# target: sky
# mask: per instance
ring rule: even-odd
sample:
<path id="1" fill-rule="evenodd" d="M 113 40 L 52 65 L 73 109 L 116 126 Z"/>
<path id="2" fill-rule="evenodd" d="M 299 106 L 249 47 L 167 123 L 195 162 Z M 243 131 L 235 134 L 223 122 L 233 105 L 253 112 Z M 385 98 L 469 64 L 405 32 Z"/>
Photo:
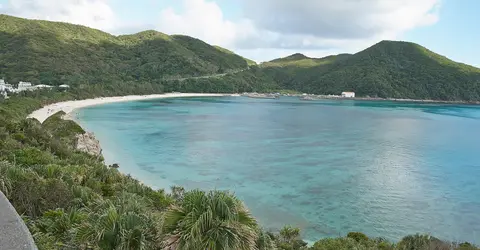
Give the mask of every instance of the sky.
<path id="1" fill-rule="evenodd" d="M 356 53 L 382 40 L 398 40 L 415 42 L 454 60 L 480 67 L 480 33 L 477 26 L 480 25 L 480 0 L 133 0 L 0 0 L 0 13 L 29 18 L 68 22 L 96 28 L 116 35 L 136 33 L 143 30 L 152 29 L 168 34 L 180 34 L 193 36 L 212 44 L 230 49 L 241 55 L 259 62 L 298 53 L 313 57 L 319 57 L 341 53 Z"/>

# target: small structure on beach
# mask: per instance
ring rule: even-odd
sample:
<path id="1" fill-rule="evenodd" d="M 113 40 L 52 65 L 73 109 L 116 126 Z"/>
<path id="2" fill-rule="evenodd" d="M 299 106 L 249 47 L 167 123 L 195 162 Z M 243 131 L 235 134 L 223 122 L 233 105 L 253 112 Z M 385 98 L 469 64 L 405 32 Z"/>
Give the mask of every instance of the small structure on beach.
<path id="1" fill-rule="evenodd" d="M 347 98 L 354 98 L 355 96 L 355 92 L 342 92 L 341 95 L 342 97 Z"/>

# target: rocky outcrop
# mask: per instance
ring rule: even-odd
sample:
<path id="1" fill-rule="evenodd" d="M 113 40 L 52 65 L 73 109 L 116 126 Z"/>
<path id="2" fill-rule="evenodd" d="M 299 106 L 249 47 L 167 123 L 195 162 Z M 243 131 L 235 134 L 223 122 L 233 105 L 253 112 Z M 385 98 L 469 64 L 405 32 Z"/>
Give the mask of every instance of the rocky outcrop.
<path id="1" fill-rule="evenodd" d="M 87 132 L 85 133 L 76 135 L 77 140 L 76 149 L 94 156 L 99 156 L 102 154 L 102 150 L 100 146 L 100 142 L 96 139 L 93 133 Z"/>

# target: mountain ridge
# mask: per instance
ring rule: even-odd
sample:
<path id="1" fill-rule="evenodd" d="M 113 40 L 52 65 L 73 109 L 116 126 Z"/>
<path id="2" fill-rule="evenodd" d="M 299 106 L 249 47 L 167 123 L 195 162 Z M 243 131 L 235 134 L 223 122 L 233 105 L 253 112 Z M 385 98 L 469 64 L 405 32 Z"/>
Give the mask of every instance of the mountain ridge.
<path id="1" fill-rule="evenodd" d="M 319 94 L 338 94 L 346 90 L 354 90 L 358 96 L 390 98 L 423 99 L 457 101 L 461 100 L 468 101 L 480 100 L 480 69 L 470 65 L 459 63 L 433 52 L 422 46 L 414 43 L 401 41 L 389 41 L 385 40 L 377 43 L 361 51 L 332 62 L 315 65 L 302 69 L 294 65 L 302 60 L 293 61 L 279 69 L 270 66 L 264 71 L 274 78 L 282 88 L 291 89 L 298 91 Z"/>
<path id="2" fill-rule="evenodd" d="M 195 92 L 263 92 L 289 90 L 318 94 L 338 94 L 346 90 L 356 91 L 357 96 L 372 97 L 443 100 L 454 101 L 480 101 L 480 69 L 463 63 L 458 63 L 415 43 L 400 41 L 381 41 L 355 54 L 341 54 L 315 58 L 298 53 L 259 64 L 238 55 L 227 49 L 209 44 L 196 38 L 182 35 L 168 35 L 152 29 L 128 35 L 115 36 L 102 31 L 75 24 L 25 19 L 0 14 L 0 77 L 12 82 L 24 81 L 54 85 L 67 84 L 78 86 L 77 91 L 109 92 L 118 94 L 127 93 L 148 93 L 170 91 Z"/>
<path id="3" fill-rule="evenodd" d="M 221 88 L 211 85 L 182 84 L 170 80 L 211 75 L 220 75 L 231 72 L 238 72 L 248 68 L 251 62 L 244 58 L 235 54 L 211 45 L 192 37 L 180 35 L 169 35 L 153 30 L 148 30 L 128 35 L 115 36 L 99 30 L 69 23 L 25 19 L 1 14 L 0 19 L 0 58 L 0 78 L 4 78 L 11 83 L 22 81 L 29 81 L 35 84 L 42 83 L 52 85 L 68 84 L 80 87 L 86 91 L 90 89 L 100 92 L 115 85 L 117 89 L 134 89 L 133 84 L 139 84 L 144 91 L 157 92 L 182 90 L 187 91 L 212 92 L 217 91 L 266 91 L 255 87 L 262 85 L 238 81 L 231 82 Z M 166 84 L 165 79 L 169 80 Z"/>

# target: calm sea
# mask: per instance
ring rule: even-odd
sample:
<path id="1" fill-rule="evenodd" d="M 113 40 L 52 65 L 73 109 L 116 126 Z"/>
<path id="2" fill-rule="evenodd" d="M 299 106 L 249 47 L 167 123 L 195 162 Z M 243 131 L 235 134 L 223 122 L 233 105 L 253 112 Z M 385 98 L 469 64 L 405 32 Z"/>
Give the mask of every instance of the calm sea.
<path id="1" fill-rule="evenodd" d="M 119 163 L 121 171 L 131 174 L 150 186 L 163 188 L 178 184 L 187 188 L 216 189 L 230 189 L 244 201 L 265 228 L 274 230 L 286 224 L 302 227 L 304 239 L 314 240 L 324 237 L 344 235 L 351 231 L 361 231 L 373 236 L 382 236 L 395 241 L 403 236 L 419 232 L 428 233 L 444 239 L 480 243 L 480 107 L 472 106 L 404 104 L 389 102 L 342 101 L 303 101 L 293 98 L 281 98 L 277 100 L 255 99 L 239 97 L 165 99 L 110 104 L 86 108 L 78 111 L 79 122 L 100 139 L 108 163 Z"/>

